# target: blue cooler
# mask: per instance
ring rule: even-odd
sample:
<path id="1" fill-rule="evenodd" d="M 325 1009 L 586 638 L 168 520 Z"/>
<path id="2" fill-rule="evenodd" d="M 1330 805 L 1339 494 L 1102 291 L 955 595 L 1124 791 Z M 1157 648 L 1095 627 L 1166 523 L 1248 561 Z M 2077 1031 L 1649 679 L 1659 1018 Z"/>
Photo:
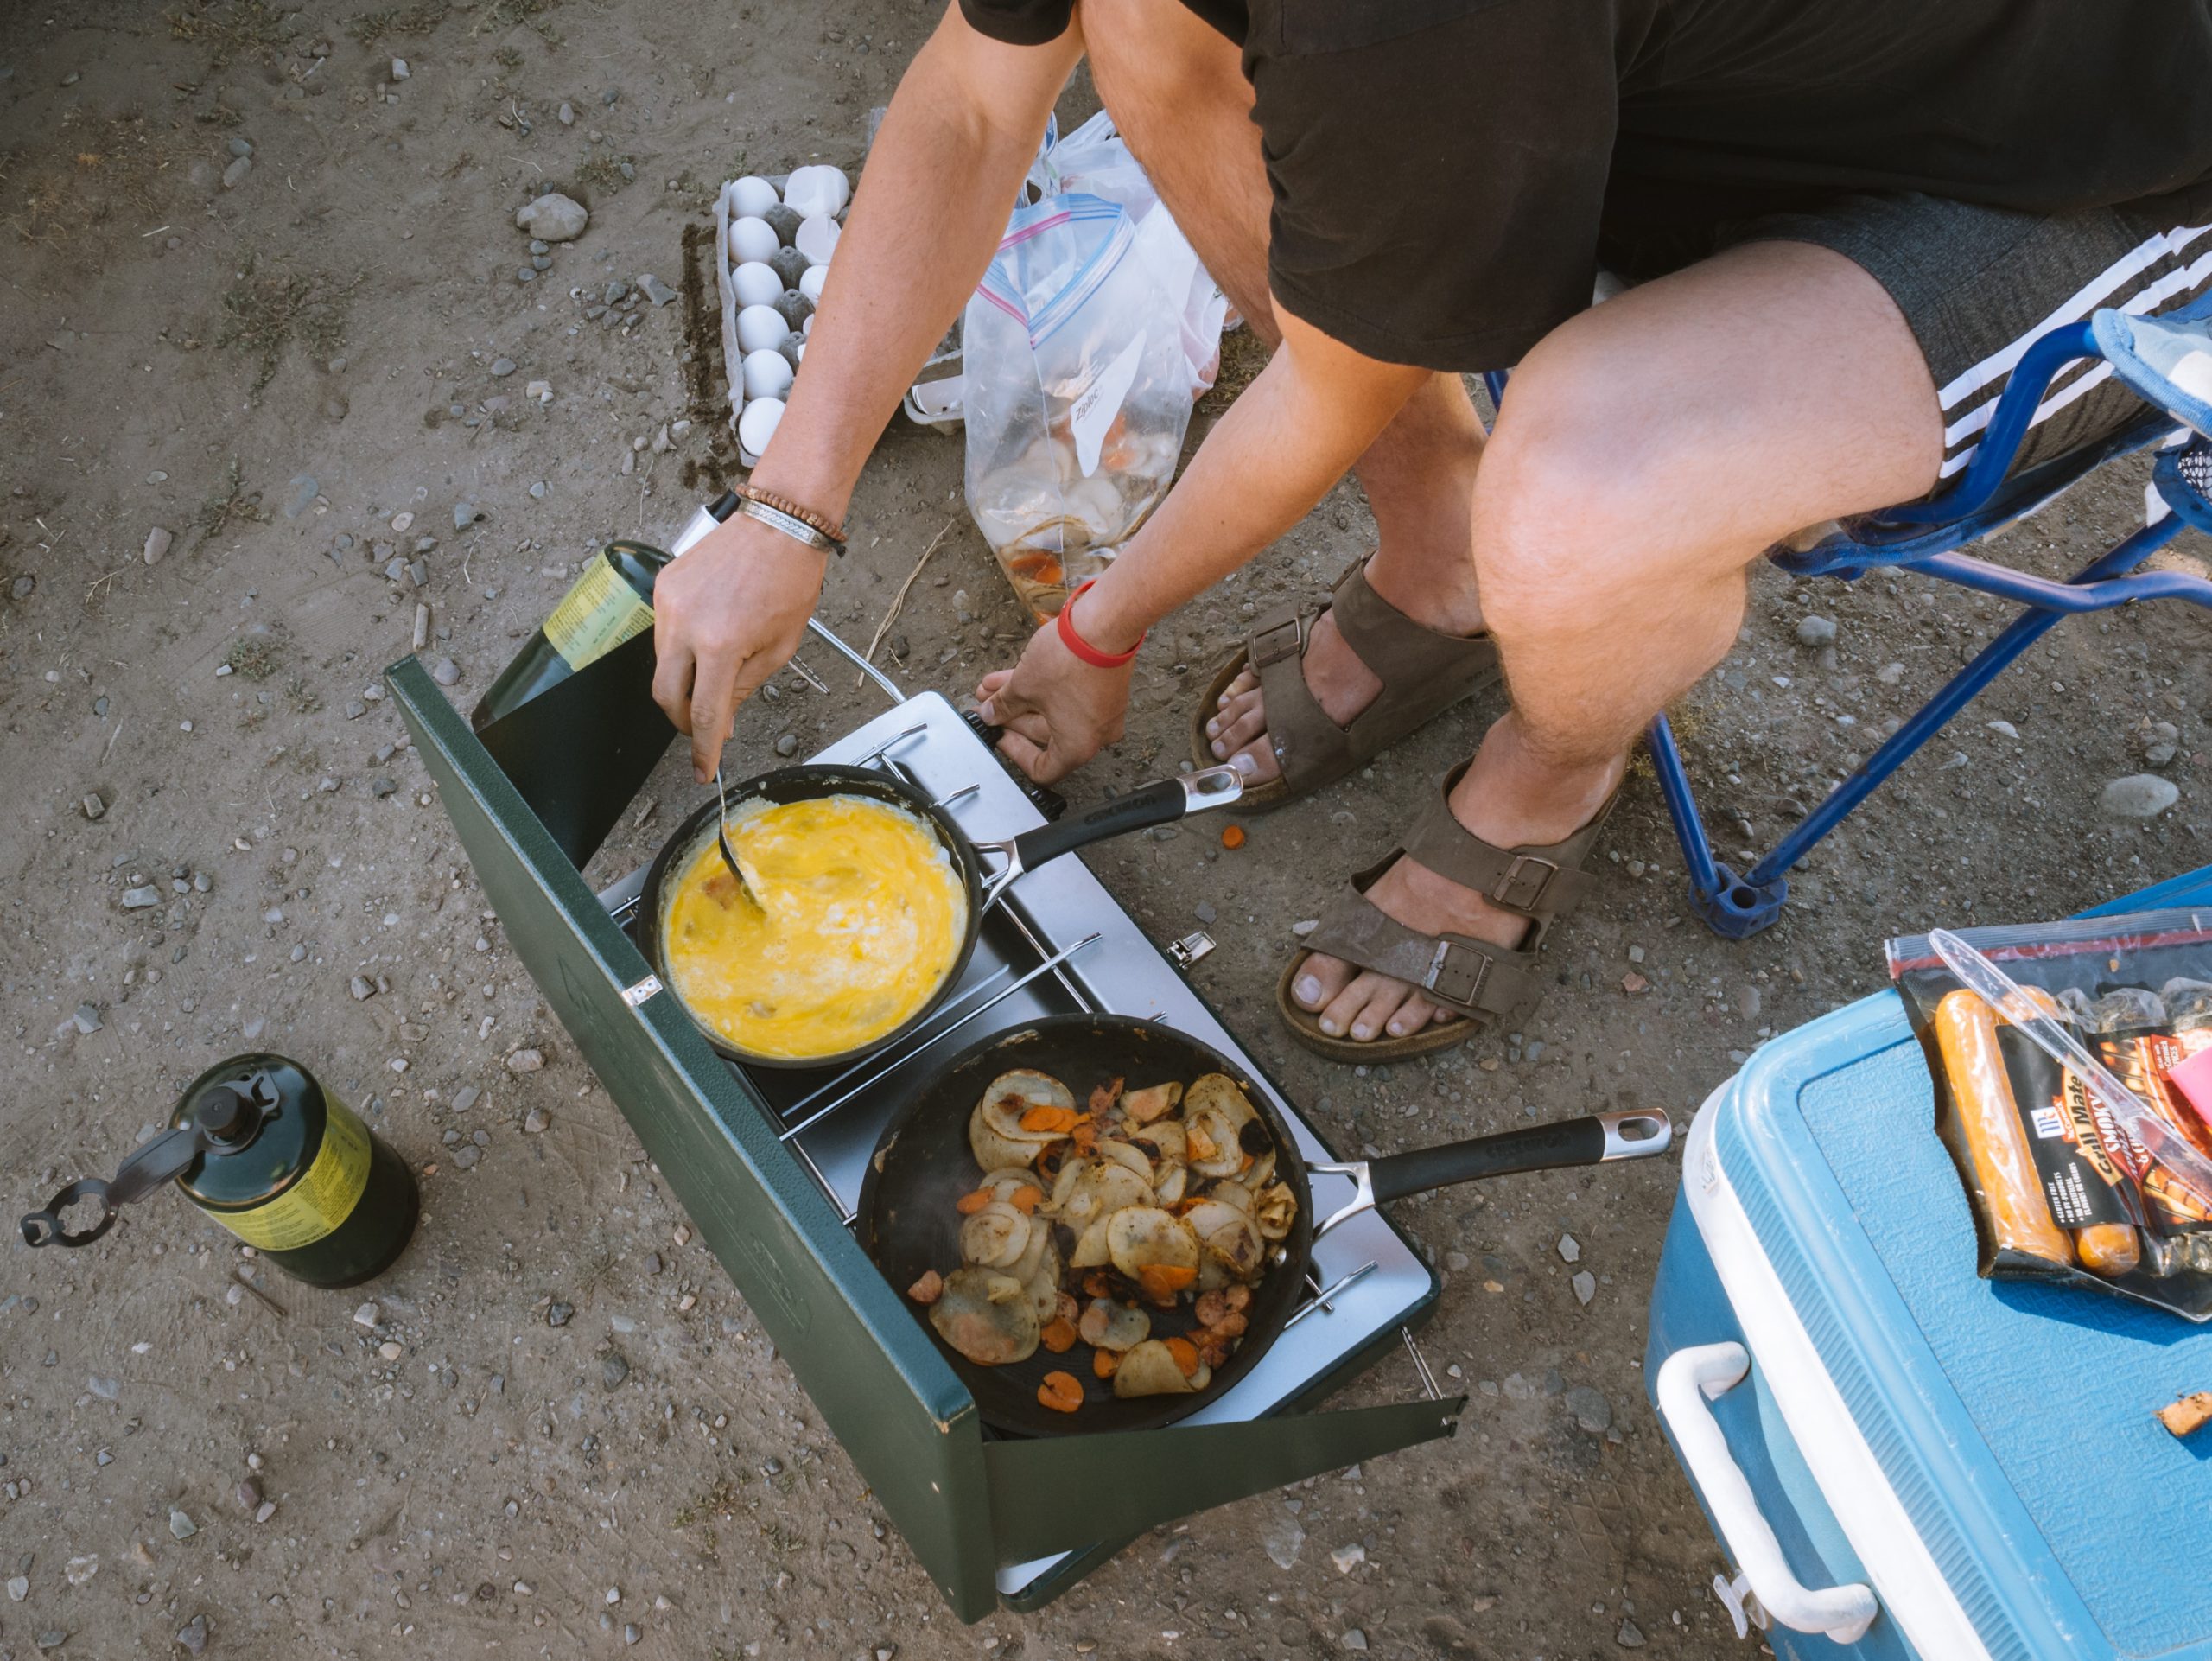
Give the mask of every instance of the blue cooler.
<path id="1" fill-rule="evenodd" d="M 1743 1634 L 1790 1661 L 1984 1661 L 2136 1658 L 2212 1661 L 2212 1428 L 2177 1441 L 2152 1416 L 2181 1394 L 2212 1389 L 2212 1327 L 2091 1292 L 1977 1278 L 1974 1227 L 1955 1168 L 1934 1133 L 1932 1084 L 1897 995 L 1885 991 L 1772 1041 L 1703 1104 L 1685 1142 L 1683 1176 L 1653 1295 L 1646 1388 L 1735 1573 L 1713 1582 Z M 2212 872 L 2198 872 L 2104 910 L 2212 902 Z"/>

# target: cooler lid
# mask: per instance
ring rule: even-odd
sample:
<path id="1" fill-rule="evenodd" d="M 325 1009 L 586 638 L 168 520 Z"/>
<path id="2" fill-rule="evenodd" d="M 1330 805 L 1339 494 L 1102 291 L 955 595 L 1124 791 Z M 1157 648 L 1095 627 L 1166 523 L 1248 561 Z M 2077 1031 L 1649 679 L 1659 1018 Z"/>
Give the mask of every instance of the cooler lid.
<path id="1" fill-rule="evenodd" d="M 1990 1658 L 2035 1661 L 2050 1656 L 2212 1659 L 2212 1433 L 2177 1441 L 2152 1416 L 2185 1392 L 2212 1388 L 2212 1330 L 2128 1301 L 2066 1289 L 1979 1280 L 1969 1211 L 1953 1166 L 1933 1131 L 1933 1088 L 1897 995 L 1887 991 L 1834 1012 L 1764 1047 L 1716 1098 L 1703 1128 L 1717 1173 L 1685 1170 L 1686 1188 L 1710 1247 L 1715 1205 L 1739 1213 L 1796 1320 L 1936 1569 Z M 1731 1289 L 1751 1351 L 1759 1356 L 1762 1317 Z M 2164 884 L 2159 904 L 2212 898 L 2212 883 L 2199 873 L 2193 893 Z M 1788 1418 L 1791 1382 L 1766 1371 Z M 1897 1607 L 1875 1580 L 1909 1634 L 1912 1613 Z M 1791 1419 L 1801 1443 L 1820 1431 Z"/>

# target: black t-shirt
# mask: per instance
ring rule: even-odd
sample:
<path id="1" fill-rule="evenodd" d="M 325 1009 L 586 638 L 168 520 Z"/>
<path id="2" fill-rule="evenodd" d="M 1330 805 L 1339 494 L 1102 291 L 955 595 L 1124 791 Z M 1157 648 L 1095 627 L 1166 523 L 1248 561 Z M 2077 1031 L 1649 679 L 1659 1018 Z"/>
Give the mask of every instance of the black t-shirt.
<path id="1" fill-rule="evenodd" d="M 1918 192 L 2038 213 L 2139 202 L 2194 225 L 2212 215 L 2212 0 L 1183 0 L 1185 6 L 1241 46 L 1274 195 L 1269 277 L 1290 310 L 1356 350 L 1384 360 L 1461 371 L 1505 366 L 1586 302 L 1599 263 L 1636 276 L 1698 258 L 1730 224 L 1856 191 Z M 995 39 L 1035 44 L 1066 29 L 1073 0 L 960 0 L 969 22 Z"/>

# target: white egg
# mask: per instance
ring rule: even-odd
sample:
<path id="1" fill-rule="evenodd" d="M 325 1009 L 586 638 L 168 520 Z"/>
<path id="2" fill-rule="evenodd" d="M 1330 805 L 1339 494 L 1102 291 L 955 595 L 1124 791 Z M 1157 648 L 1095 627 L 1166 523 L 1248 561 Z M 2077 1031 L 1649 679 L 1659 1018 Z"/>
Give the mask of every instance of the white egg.
<path id="1" fill-rule="evenodd" d="M 836 220 L 824 216 L 814 216 L 804 220 L 794 236 L 793 245 L 811 267 L 829 264 L 841 235 L 841 229 Z"/>
<path id="2" fill-rule="evenodd" d="M 730 254 L 734 259 L 739 261 L 766 261 L 771 258 L 781 244 L 774 230 L 764 220 L 756 217 L 743 217 L 732 221 L 729 232 Z"/>
<path id="3" fill-rule="evenodd" d="M 741 348 L 748 353 L 764 349 L 772 351 L 782 344 L 791 333 L 788 324 L 779 312 L 767 304 L 745 306 L 737 315 L 737 330 Z"/>
<path id="4" fill-rule="evenodd" d="M 732 207 L 735 214 L 757 218 L 779 203 L 780 199 L 774 186 L 758 175 L 747 175 L 735 181 L 730 188 Z"/>
<path id="5" fill-rule="evenodd" d="M 741 372 L 744 393 L 748 399 L 780 398 L 790 389 L 793 378 L 792 366 L 777 349 L 762 349 L 751 352 L 743 359 Z"/>
<path id="6" fill-rule="evenodd" d="M 843 172 L 832 165 L 818 164 L 794 169 L 786 183 L 783 200 L 804 216 L 832 216 L 842 211 L 850 198 L 850 186 Z"/>
<path id="7" fill-rule="evenodd" d="M 779 398 L 767 397 L 748 402 L 739 419 L 738 431 L 741 449 L 756 457 L 763 455 L 782 417 L 785 405 Z"/>
<path id="8" fill-rule="evenodd" d="M 748 261 L 737 265 L 733 274 L 733 284 L 739 306 L 772 305 L 785 292 L 782 280 L 770 265 L 760 261 Z"/>
<path id="9" fill-rule="evenodd" d="M 795 355 L 802 363 L 808 342 L 806 339 L 803 338 L 795 348 Z"/>
<path id="10" fill-rule="evenodd" d="M 803 338 L 810 338 L 811 330 L 815 319 L 815 314 L 810 313 L 804 321 L 800 332 Z"/>
<path id="11" fill-rule="evenodd" d="M 808 268 L 802 275 L 798 286 L 799 292 L 811 302 L 819 302 L 826 278 L 828 269 L 826 265 L 814 265 Z"/>

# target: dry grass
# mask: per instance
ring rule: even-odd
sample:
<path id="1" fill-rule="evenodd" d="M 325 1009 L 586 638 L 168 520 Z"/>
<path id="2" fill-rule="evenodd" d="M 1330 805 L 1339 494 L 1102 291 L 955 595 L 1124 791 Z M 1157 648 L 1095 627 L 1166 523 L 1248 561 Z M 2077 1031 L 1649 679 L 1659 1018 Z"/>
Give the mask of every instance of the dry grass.
<path id="1" fill-rule="evenodd" d="M 385 7 L 356 15 L 345 25 L 347 34 L 366 48 L 388 37 L 418 37 L 430 34 L 452 17 L 466 18 L 471 35 L 496 35 L 519 25 L 528 27 L 549 45 L 559 45 L 563 38 L 544 16 L 558 6 L 561 0 L 418 0 L 411 5 Z"/>
<path id="2" fill-rule="evenodd" d="M 51 244 L 105 228 L 143 230 L 161 208 L 168 176 L 196 142 L 180 123 L 136 111 L 104 115 L 78 107 L 65 113 L 51 141 L 34 151 L 0 152 L 0 203 L 4 203 L 4 220 L 26 241 Z"/>
<path id="3" fill-rule="evenodd" d="M 300 24 L 285 21 L 296 9 L 258 0 L 186 0 L 163 14 L 174 38 L 204 47 L 209 51 L 209 69 L 219 70 L 237 61 L 274 62 L 283 56 L 287 42 L 299 32 Z"/>
<path id="4" fill-rule="evenodd" d="M 275 376 L 288 347 L 296 340 L 315 357 L 329 357 L 343 340 L 347 298 L 360 279 L 339 289 L 321 273 L 287 271 L 264 276 L 257 270 L 257 256 L 249 255 L 238 280 L 222 299 L 224 319 L 215 343 L 221 347 L 236 347 L 259 360 L 253 390 L 259 391 Z"/>

